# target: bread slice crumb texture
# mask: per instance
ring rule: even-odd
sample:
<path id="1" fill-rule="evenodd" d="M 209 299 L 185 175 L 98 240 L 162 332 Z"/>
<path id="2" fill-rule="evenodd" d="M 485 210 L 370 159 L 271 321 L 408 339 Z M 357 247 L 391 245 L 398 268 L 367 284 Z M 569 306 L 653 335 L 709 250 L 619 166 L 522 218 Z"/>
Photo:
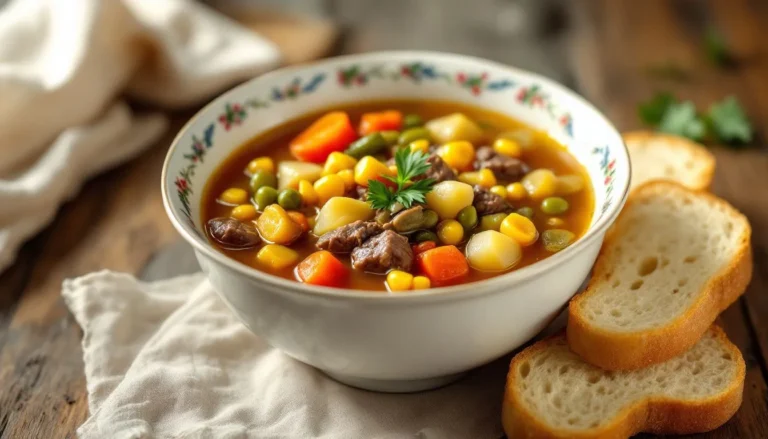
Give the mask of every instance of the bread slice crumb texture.
<path id="1" fill-rule="evenodd" d="M 703 190 L 709 187 L 713 177 L 715 166 L 715 159 L 711 152 L 701 145 L 688 139 L 672 135 L 642 131 L 624 133 L 623 138 L 628 149 L 632 166 L 631 190 L 649 181 L 656 180 L 667 180 L 674 181 L 695 190 Z"/>
<path id="2" fill-rule="evenodd" d="M 745 371 L 745 366 L 740 353 L 719 328 L 712 326 L 689 351 L 668 361 L 642 369 L 631 371 L 605 371 L 587 363 L 569 349 L 564 336 L 556 336 L 538 343 L 516 356 L 511 363 L 504 402 L 503 420 L 505 430 L 509 438 L 532 437 L 626 437 L 642 431 L 658 433 L 688 433 L 706 431 L 718 427 L 733 415 L 740 405 Z"/>

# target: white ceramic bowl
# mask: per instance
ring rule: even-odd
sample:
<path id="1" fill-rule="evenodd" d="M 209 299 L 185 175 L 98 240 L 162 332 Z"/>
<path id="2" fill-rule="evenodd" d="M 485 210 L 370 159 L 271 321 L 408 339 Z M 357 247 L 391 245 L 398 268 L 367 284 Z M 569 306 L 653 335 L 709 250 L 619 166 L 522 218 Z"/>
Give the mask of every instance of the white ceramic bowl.
<path id="1" fill-rule="evenodd" d="M 611 123 L 586 101 L 562 86 L 537 75 L 477 58 L 430 52 L 387 52 L 341 57 L 269 73 L 228 91 L 199 112 L 179 133 L 168 152 L 162 175 L 162 191 L 166 212 L 178 231 L 195 249 L 196 256 L 212 285 L 245 326 L 291 357 L 318 368 L 341 382 L 372 390 L 399 392 L 423 390 L 443 385 L 468 370 L 508 353 L 540 332 L 566 304 L 588 274 L 607 231 L 623 205 L 629 185 L 630 165 L 622 139 Z M 544 130 L 560 142 L 589 170 L 595 194 L 596 210 L 587 233 L 567 249 L 533 265 L 481 282 L 394 295 L 311 286 L 278 278 L 236 262 L 216 250 L 205 238 L 200 216 L 201 193 L 209 176 L 234 149 L 263 131 L 304 114 L 338 104 L 392 98 L 451 100 L 492 109 Z"/>

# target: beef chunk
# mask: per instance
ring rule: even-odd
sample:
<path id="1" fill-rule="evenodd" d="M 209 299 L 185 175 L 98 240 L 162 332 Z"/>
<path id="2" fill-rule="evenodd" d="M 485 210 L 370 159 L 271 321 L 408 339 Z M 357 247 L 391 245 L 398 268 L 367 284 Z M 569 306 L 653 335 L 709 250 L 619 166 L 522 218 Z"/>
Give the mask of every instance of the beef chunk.
<path id="1" fill-rule="evenodd" d="M 503 180 L 518 180 L 530 170 L 528 166 L 521 160 L 511 157 L 496 153 L 490 146 L 484 146 L 477 149 L 475 167 L 477 169 L 489 169 L 494 172 L 496 177 Z"/>
<path id="2" fill-rule="evenodd" d="M 368 272 L 381 274 L 385 273 L 390 269 L 397 269 L 405 271 L 410 271 L 413 260 L 413 253 L 407 238 L 391 230 L 387 230 L 369 239 L 361 246 L 357 247 L 352 251 L 351 256 L 352 266 L 356 269 Z"/>
<path id="3" fill-rule="evenodd" d="M 252 224 L 241 222 L 238 219 L 221 217 L 210 219 L 207 223 L 208 232 L 215 240 L 226 247 L 235 248 L 246 248 L 255 246 L 261 242 L 260 236 Z"/>
<path id="4" fill-rule="evenodd" d="M 324 234 L 319 238 L 316 244 L 317 248 L 335 253 L 349 253 L 356 247 L 360 246 L 369 238 L 382 232 L 385 228 L 376 222 L 359 220 L 331 231 Z"/>
<path id="5" fill-rule="evenodd" d="M 480 186 L 474 186 L 474 195 L 473 206 L 475 207 L 478 216 L 504 212 L 512 210 L 512 206 L 500 196 L 487 190 Z"/>
<path id="6" fill-rule="evenodd" d="M 456 175 L 449 165 L 447 165 L 436 153 L 431 153 L 426 161 L 431 167 L 423 174 L 412 179 L 416 181 L 428 178 L 434 179 L 436 183 L 448 180 L 456 180 Z"/>
<path id="7" fill-rule="evenodd" d="M 365 201 L 367 200 L 368 189 L 367 187 L 358 185 L 354 189 L 356 197 L 360 200 Z"/>

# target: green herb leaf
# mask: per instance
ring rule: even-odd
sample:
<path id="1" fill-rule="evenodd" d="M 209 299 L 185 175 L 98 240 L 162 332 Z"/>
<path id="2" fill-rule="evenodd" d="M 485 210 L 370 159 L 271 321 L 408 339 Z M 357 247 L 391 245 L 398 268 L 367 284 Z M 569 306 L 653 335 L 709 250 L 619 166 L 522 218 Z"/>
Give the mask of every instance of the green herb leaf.
<path id="1" fill-rule="evenodd" d="M 641 103 L 638 107 L 638 114 L 641 120 L 646 124 L 653 126 L 658 125 L 662 120 L 668 108 L 676 102 L 676 100 L 672 94 L 667 92 L 660 93 L 657 93 L 649 102 Z"/>
<path id="2" fill-rule="evenodd" d="M 734 96 L 729 96 L 722 101 L 711 106 L 708 113 L 708 119 L 714 133 L 721 142 L 729 144 L 740 143 L 747 143 L 751 141 L 753 137 L 753 133 L 751 125 L 744 111 L 738 101 Z"/>
<path id="3" fill-rule="evenodd" d="M 701 117 L 697 114 L 695 105 L 690 100 L 685 102 L 675 103 L 671 104 L 666 110 L 658 126 L 658 130 L 662 132 L 683 136 L 697 141 L 703 139 L 706 134 L 706 125 Z"/>
<path id="4" fill-rule="evenodd" d="M 425 195 L 431 190 L 434 180 L 429 178 L 413 182 L 414 178 L 425 173 L 431 167 L 427 162 L 428 155 L 419 151 L 411 152 L 409 148 L 401 148 L 395 154 L 395 160 L 397 171 L 397 177 L 384 177 L 398 185 L 394 191 L 378 180 L 369 180 L 368 194 L 367 199 L 374 209 L 390 209 L 393 204 L 400 203 L 406 208 L 410 208 L 415 203 L 425 202 Z"/>
<path id="5" fill-rule="evenodd" d="M 719 32 L 713 28 L 709 28 L 705 34 L 704 39 L 704 46 L 705 52 L 710 61 L 714 64 L 721 67 L 728 67 L 734 64 L 735 60 L 725 40 Z"/>

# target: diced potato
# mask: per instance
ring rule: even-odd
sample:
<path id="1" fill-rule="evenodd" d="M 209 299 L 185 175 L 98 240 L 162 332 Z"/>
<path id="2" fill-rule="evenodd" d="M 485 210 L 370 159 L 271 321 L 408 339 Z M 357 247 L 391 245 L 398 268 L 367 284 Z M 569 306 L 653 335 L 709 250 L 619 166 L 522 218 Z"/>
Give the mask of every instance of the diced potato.
<path id="1" fill-rule="evenodd" d="M 549 197 L 555 194 L 556 188 L 557 178 L 551 170 L 545 169 L 536 169 L 527 174 L 522 178 L 521 182 L 530 197 L 534 199 L 541 199 Z"/>
<path id="2" fill-rule="evenodd" d="M 515 141 L 520 147 L 524 151 L 535 149 L 538 136 L 536 132 L 526 128 L 520 128 L 502 133 L 497 137 Z"/>
<path id="3" fill-rule="evenodd" d="M 522 256 L 522 251 L 520 245 L 513 239 L 499 232 L 492 230 L 488 230 L 473 235 L 466 246 L 465 253 L 471 267 L 481 271 L 492 272 L 504 271 L 511 268 L 518 263 Z"/>
<path id="4" fill-rule="evenodd" d="M 257 254 L 256 258 L 259 264 L 267 268 L 274 270 L 281 270 L 296 264 L 299 258 L 299 254 L 294 250 L 278 244 L 268 244 L 261 249 Z"/>
<path id="5" fill-rule="evenodd" d="M 367 187 L 369 180 L 377 179 L 381 179 L 382 176 L 393 176 L 395 175 L 389 167 L 372 156 L 365 156 L 355 165 L 354 172 L 354 180 L 359 185 Z"/>
<path id="6" fill-rule="evenodd" d="M 461 113 L 455 113 L 432 120 L 426 123 L 425 127 L 430 133 L 435 141 L 439 143 L 444 143 L 462 140 L 470 142 L 474 144 L 482 140 L 484 134 L 480 126 L 465 115 Z"/>
<path id="7" fill-rule="evenodd" d="M 556 185 L 556 193 L 559 195 L 569 195 L 581 191 L 584 187 L 585 184 L 584 179 L 581 175 L 574 174 L 570 175 L 565 175 L 557 176 Z"/>
<path id="8" fill-rule="evenodd" d="M 315 220 L 314 234 L 318 236 L 322 235 L 337 228 L 351 223 L 358 220 L 368 220 L 373 218 L 374 212 L 368 203 L 356 199 L 345 197 L 333 197 L 326 202 L 320 210 Z"/>
<path id="9" fill-rule="evenodd" d="M 320 178 L 323 170 L 322 166 L 313 163 L 298 161 L 280 161 L 278 167 L 278 189 L 290 188 L 297 189 L 300 180 L 305 180 L 313 182 Z"/>
<path id="10" fill-rule="evenodd" d="M 271 204 L 265 208 L 262 214 L 256 221 L 256 226 L 262 238 L 272 243 L 287 245 L 296 240 L 303 232 L 301 225 L 292 220 L 285 210 L 277 204 Z"/>
<path id="11" fill-rule="evenodd" d="M 432 191 L 426 194 L 426 203 L 428 207 L 436 212 L 441 219 L 455 219 L 459 211 L 468 206 L 472 205 L 474 194 L 472 186 L 468 184 L 457 181 L 444 181 L 433 186 Z"/>

